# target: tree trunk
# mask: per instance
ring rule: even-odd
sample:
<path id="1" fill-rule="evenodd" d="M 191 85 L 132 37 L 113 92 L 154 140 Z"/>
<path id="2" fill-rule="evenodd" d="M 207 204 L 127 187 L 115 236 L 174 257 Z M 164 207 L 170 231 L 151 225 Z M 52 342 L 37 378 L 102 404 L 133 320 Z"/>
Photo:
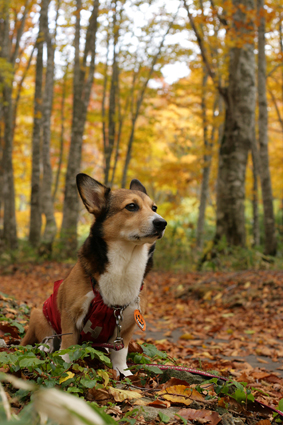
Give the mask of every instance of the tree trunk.
<path id="1" fill-rule="evenodd" d="M 235 23 L 236 39 L 247 39 L 243 47 L 234 47 L 230 49 L 229 74 L 229 80 L 225 98 L 226 104 L 224 131 L 220 149 L 219 164 L 219 172 L 217 192 L 217 204 L 216 241 L 225 237 L 228 244 L 246 246 L 244 203 L 245 197 L 245 180 L 248 152 L 252 143 L 255 113 L 255 69 L 254 46 L 252 41 L 248 41 L 247 37 L 251 37 L 254 31 L 250 24 L 245 26 L 245 14 L 239 7 L 244 6 L 248 11 L 254 8 L 253 0 L 234 0 L 233 4 L 238 8 L 234 16 Z"/>
<path id="2" fill-rule="evenodd" d="M 32 141 L 32 171 L 31 182 L 30 219 L 29 242 L 33 247 L 37 247 L 40 244 L 42 220 L 41 216 L 40 187 L 40 171 L 41 153 L 40 144 L 41 140 L 42 110 L 42 94 L 43 72 L 43 43 L 44 39 L 43 28 L 43 18 L 41 14 L 40 19 L 39 32 L 37 40 L 37 50 L 36 75 L 34 101 L 34 117 Z"/>
<path id="3" fill-rule="evenodd" d="M 256 139 L 255 130 L 254 128 L 254 138 L 253 136 L 251 151 L 252 149 L 252 158 L 253 168 L 252 166 L 253 174 L 253 192 L 252 196 L 253 218 L 253 246 L 257 247 L 258 246 L 260 245 L 260 231 L 259 224 L 258 201 L 258 175 L 259 177 L 258 151 L 256 143 Z"/>
<path id="4" fill-rule="evenodd" d="M 204 163 L 202 181 L 201 188 L 201 192 L 199 210 L 196 237 L 196 246 L 201 249 L 203 242 L 203 231 L 204 227 L 205 215 L 206 203 L 208 194 L 209 180 L 210 169 L 211 159 L 211 144 L 208 140 L 208 126 L 206 112 L 206 86 L 208 75 L 206 69 L 203 69 L 202 89 L 201 108 L 202 113 L 203 135 L 204 148 L 205 152 L 203 157 Z"/>
<path id="5" fill-rule="evenodd" d="M 40 249 L 40 254 L 45 255 L 50 255 L 52 251 L 52 245 L 56 234 L 57 228 L 54 213 L 52 194 L 52 171 L 50 157 L 51 125 L 51 116 L 53 99 L 54 81 L 54 58 L 55 50 L 52 41 L 51 35 L 48 29 L 48 9 L 50 0 L 43 0 L 41 13 L 43 18 L 45 39 L 47 46 L 47 62 L 45 80 L 45 89 L 42 107 L 42 120 L 43 136 L 42 151 L 43 175 L 41 193 L 41 207 L 46 219 L 45 228 Z"/>
<path id="6" fill-rule="evenodd" d="M 79 211 L 79 202 L 76 185 L 76 175 L 80 172 L 83 135 L 92 84 L 94 75 L 95 65 L 96 41 L 97 23 L 99 0 L 93 0 L 93 8 L 88 27 L 87 32 L 83 59 L 80 65 L 80 22 L 81 0 L 77 0 L 76 26 L 75 39 L 75 63 L 74 67 L 73 98 L 73 111 L 71 140 L 66 177 L 64 205 L 63 206 L 63 220 L 61 230 L 61 240 L 64 245 L 64 250 L 63 255 L 71 257 L 75 257 L 77 248 L 77 226 Z M 87 56 L 91 56 L 89 67 L 87 64 Z"/>
<path id="7" fill-rule="evenodd" d="M 17 240 L 17 232 L 15 208 L 15 200 L 14 177 L 12 158 L 13 144 L 13 117 L 12 94 L 14 66 L 14 61 L 11 63 L 10 50 L 11 46 L 10 45 L 9 33 L 10 27 L 8 6 L 5 3 L 2 7 L 3 18 L 1 28 L 1 32 L 3 30 L 1 38 L 2 39 L 0 55 L 8 62 L 12 64 L 11 71 L 11 82 L 3 81 L 3 102 L 4 132 L 4 142 L 2 162 L 3 166 L 3 189 L 2 189 L 4 209 L 3 228 L 3 239 L 5 246 L 11 249 L 16 249 L 18 245 Z"/>
<path id="8" fill-rule="evenodd" d="M 268 118 L 266 92 L 266 69 L 265 46 L 265 28 L 264 5 L 264 0 L 257 0 L 257 5 L 260 22 L 258 29 L 258 93 L 259 115 L 258 125 L 259 133 L 259 145 L 260 167 L 260 174 L 264 212 L 265 244 L 265 254 L 270 255 L 276 255 L 277 247 L 273 203 L 271 180 L 269 167 L 268 144 Z"/>
<path id="9" fill-rule="evenodd" d="M 136 108 L 134 113 L 132 113 L 132 119 L 131 130 L 130 135 L 128 141 L 127 151 L 124 165 L 122 178 L 121 185 L 122 189 L 126 187 L 126 183 L 128 170 L 131 158 L 133 144 L 134 140 L 135 128 L 137 120 L 139 116 L 141 107 L 143 102 L 145 93 L 150 79 L 151 78 L 156 64 L 162 51 L 165 39 L 169 32 L 175 20 L 176 15 L 174 15 L 168 27 L 166 32 L 163 36 L 158 49 L 157 53 L 153 56 L 148 74 L 139 93 L 138 92 L 135 108 Z M 133 91 L 134 89 L 134 83 L 133 85 Z"/>
<path id="10" fill-rule="evenodd" d="M 68 73 L 69 63 L 67 63 L 65 72 L 63 80 L 62 96 L 61 105 L 61 112 L 60 110 L 61 122 L 60 142 L 60 146 L 59 159 L 54 188 L 53 195 L 53 204 L 55 201 L 57 192 L 59 185 L 61 170 L 63 159 L 64 138 L 65 128 L 65 110 L 66 92 Z"/>
<path id="11" fill-rule="evenodd" d="M 112 155 L 114 147 L 116 132 L 116 111 L 117 89 L 117 79 L 118 71 L 117 54 L 116 50 L 118 41 L 119 33 L 119 27 L 117 24 L 117 0 L 115 0 L 114 12 L 113 23 L 113 57 L 112 70 L 110 90 L 109 99 L 109 107 L 108 130 L 108 143 L 105 150 L 105 174 L 104 183 L 106 186 L 109 185 L 110 179 L 110 168 Z"/>
<path id="12" fill-rule="evenodd" d="M 13 144 L 13 118 L 12 95 L 12 87 L 5 86 L 3 92 L 4 96 L 4 115 L 5 125 L 4 140 L 5 142 L 3 156 L 3 186 L 4 208 L 3 238 L 4 241 L 9 249 L 15 249 L 18 247 L 17 236 L 17 231 L 15 209 L 15 199 L 14 176 L 12 160 Z"/>

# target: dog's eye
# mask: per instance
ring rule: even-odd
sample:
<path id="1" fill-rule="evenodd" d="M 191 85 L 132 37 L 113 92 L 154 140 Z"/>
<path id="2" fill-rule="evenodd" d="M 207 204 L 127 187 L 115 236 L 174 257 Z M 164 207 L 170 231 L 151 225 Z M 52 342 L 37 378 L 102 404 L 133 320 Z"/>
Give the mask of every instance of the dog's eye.
<path id="1" fill-rule="evenodd" d="M 157 206 L 152 206 L 152 209 L 155 213 L 157 210 Z"/>
<path id="2" fill-rule="evenodd" d="M 131 203 L 125 206 L 127 207 L 125 207 L 128 211 L 135 212 L 133 211 L 138 211 L 139 209 L 138 205 L 134 203 Z"/>

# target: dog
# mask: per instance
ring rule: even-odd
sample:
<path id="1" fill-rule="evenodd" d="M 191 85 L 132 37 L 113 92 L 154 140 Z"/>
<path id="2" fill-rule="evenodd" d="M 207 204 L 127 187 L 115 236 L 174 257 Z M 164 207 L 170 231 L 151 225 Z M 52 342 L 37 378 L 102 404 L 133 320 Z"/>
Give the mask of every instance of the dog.
<path id="1" fill-rule="evenodd" d="M 42 309 L 32 309 L 28 331 L 20 344 L 24 346 L 42 342 L 51 335 L 62 335 L 60 349 L 64 350 L 73 345 L 89 340 L 95 343 L 115 344 L 109 350 L 113 368 L 120 375 L 131 375 L 126 362 L 129 342 L 133 334 L 136 322 L 142 328 L 144 324 L 143 314 L 146 306 L 146 286 L 143 281 L 152 266 L 155 242 L 163 236 L 167 223 L 157 212 L 157 207 L 148 195 L 145 188 L 139 180 L 133 179 L 129 189 L 120 189 L 112 190 L 85 174 L 81 173 L 77 175 L 77 189 L 87 210 L 95 218 L 88 237 L 78 252 L 78 261 L 64 280 L 55 282 L 53 294 L 45 302 Z M 48 342 L 50 352 L 55 349 L 52 337 Z M 114 348 L 117 342 L 122 342 L 124 347 L 118 351 Z M 63 358 L 68 362 L 68 355 L 64 354 Z"/>

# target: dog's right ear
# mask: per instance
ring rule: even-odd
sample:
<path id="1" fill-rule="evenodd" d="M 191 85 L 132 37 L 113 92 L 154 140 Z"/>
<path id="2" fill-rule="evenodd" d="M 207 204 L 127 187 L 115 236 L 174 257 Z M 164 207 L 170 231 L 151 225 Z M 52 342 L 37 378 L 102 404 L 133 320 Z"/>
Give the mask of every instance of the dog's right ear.
<path id="1" fill-rule="evenodd" d="M 99 214 L 102 209 L 106 207 L 107 197 L 110 191 L 110 188 L 108 188 L 84 173 L 81 173 L 76 176 L 76 180 L 79 193 L 84 204 L 87 210 L 91 213 L 95 215 Z"/>

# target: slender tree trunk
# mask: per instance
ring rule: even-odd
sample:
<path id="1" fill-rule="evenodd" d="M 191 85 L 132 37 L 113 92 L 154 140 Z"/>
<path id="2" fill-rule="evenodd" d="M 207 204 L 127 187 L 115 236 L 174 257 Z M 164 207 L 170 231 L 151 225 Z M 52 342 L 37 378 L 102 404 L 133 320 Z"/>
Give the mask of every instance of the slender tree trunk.
<path id="1" fill-rule="evenodd" d="M 117 79 L 118 69 L 117 58 L 117 54 L 116 50 L 118 41 L 119 33 L 117 22 L 117 0 L 115 0 L 114 12 L 113 25 L 113 35 L 114 33 L 113 42 L 113 58 L 112 71 L 110 91 L 109 98 L 109 107 L 108 130 L 108 142 L 106 146 L 105 153 L 105 173 L 104 184 L 107 185 L 109 184 L 109 180 L 111 160 L 114 147 L 116 132 L 116 109 L 117 87 Z"/>
<path id="2" fill-rule="evenodd" d="M 80 65 L 80 20 L 81 0 L 77 0 L 76 26 L 75 39 L 75 55 L 74 76 L 73 89 L 74 93 L 73 98 L 73 113 L 71 139 L 66 178 L 64 203 L 63 208 L 63 220 L 61 230 L 61 240 L 64 245 L 64 255 L 72 257 L 76 257 L 77 243 L 77 226 L 79 211 L 79 202 L 76 185 L 76 175 L 80 172 L 83 135 L 86 119 L 87 111 L 93 79 L 95 67 L 96 39 L 99 0 L 93 0 L 93 8 L 88 27 L 87 32 L 83 59 Z M 91 58 L 87 67 L 87 59 L 90 54 Z"/>
<path id="3" fill-rule="evenodd" d="M 48 29 L 48 9 L 50 0 L 42 0 L 42 11 L 44 26 L 44 34 L 47 47 L 47 62 L 45 80 L 45 89 L 42 108 L 42 121 L 43 135 L 42 152 L 43 174 L 41 193 L 41 199 L 42 213 L 44 213 L 46 219 L 45 228 L 40 249 L 40 253 L 46 255 L 50 255 L 52 251 L 52 245 L 56 235 L 57 227 L 54 215 L 54 209 L 52 195 L 52 171 L 50 157 L 51 127 L 51 116 L 53 99 L 54 83 L 54 58 L 55 50 L 52 41 L 51 35 Z"/>
<path id="4" fill-rule="evenodd" d="M 220 149 L 218 186 L 217 191 L 217 204 L 216 241 L 225 236 L 228 244 L 244 246 L 246 241 L 244 204 L 245 196 L 245 181 L 248 152 L 252 143 L 255 113 L 255 69 L 254 46 L 252 42 L 247 40 L 242 47 L 234 47 L 230 49 L 229 80 L 225 98 L 226 102 L 224 133 Z M 252 36 L 254 31 L 250 24 L 246 25 L 247 16 L 241 10 L 239 6 L 243 6 L 248 11 L 254 9 L 253 0 L 234 0 L 233 3 L 238 9 L 234 16 L 237 38 L 244 39 Z"/>
<path id="5" fill-rule="evenodd" d="M 258 127 L 259 131 L 259 145 L 260 167 L 260 173 L 264 214 L 265 242 L 265 254 L 270 255 L 276 255 L 277 247 L 273 203 L 271 180 L 269 167 L 268 144 L 268 118 L 266 92 L 266 69 L 265 46 L 265 28 L 264 5 L 264 0 L 257 0 L 258 13 L 260 20 L 258 31 L 258 93 L 259 115 Z"/>
<path id="6" fill-rule="evenodd" d="M 258 153 L 255 130 L 254 128 L 254 137 L 253 137 L 251 149 L 252 153 L 252 158 L 253 168 L 252 166 L 253 174 L 253 193 L 252 197 L 253 217 L 253 246 L 259 246 L 260 244 L 260 231 L 259 224 L 258 201 L 258 186 L 259 166 Z"/>
<path id="7" fill-rule="evenodd" d="M 30 220 L 29 239 L 30 243 L 33 247 L 37 247 L 40 244 L 42 220 L 41 216 L 40 187 L 40 171 L 41 153 L 40 144 L 41 140 L 42 110 L 42 94 L 43 72 L 43 43 L 44 39 L 43 28 L 43 18 L 41 14 L 40 18 L 39 31 L 37 42 L 37 47 L 36 75 L 34 101 L 34 117 L 32 141 L 32 172 L 31 181 Z"/>
<path id="8" fill-rule="evenodd" d="M 4 202 L 3 233 L 4 245 L 11 249 L 16 249 L 18 245 L 17 240 L 17 232 L 15 206 L 15 200 L 14 177 L 12 158 L 13 146 L 13 113 L 12 98 L 13 76 L 10 83 L 6 82 L 3 83 L 3 114 L 5 127 L 4 132 L 4 143 L 2 165 L 3 163 L 3 198 Z M 15 61 L 11 62 L 10 53 L 10 47 L 9 33 L 10 27 L 8 6 L 5 4 L 1 6 L 3 14 L 3 25 L 2 42 L 0 55 L 5 59 L 12 64 L 11 70 L 12 75 L 14 73 L 13 66 Z"/>
<path id="9" fill-rule="evenodd" d="M 139 116 L 141 107 L 143 102 L 145 93 L 150 79 L 154 70 L 154 68 L 160 56 L 164 43 L 165 39 L 169 32 L 175 20 L 176 15 L 174 15 L 169 25 L 166 32 L 163 36 L 158 49 L 157 53 L 153 56 L 148 74 L 146 79 L 140 91 L 137 96 L 136 108 L 134 114 L 133 112 L 132 117 L 131 132 L 128 141 L 127 151 L 124 165 L 122 178 L 121 185 L 122 189 L 126 187 L 126 183 L 128 170 L 131 158 L 133 144 L 134 140 L 135 128 L 137 120 Z"/>
<path id="10" fill-rule="evenodd" d="M 58 165 L 55 182 L 53 194 L 53 203 L 55 202 L 57 191 L 58 190 L 61 171 L 62 164 L 63 160 L 63 155 L 65 131 L 65 110 L 66 92 L 67 84 L 68 72 L 69 64 L 67 63 L 65 72 L 63 80 L 62 96 L 61 103 L 61 124 L 60 141 L 60 145 L 59 160 Z"/>
<path id="11" fill-rule="evenodd" d="M 206 203 L 208 194 L 209 180 L 210 169 L 211 159 L 211 152 L 209 151 L 211 148 L 211 144 L 208 140 L 208 127 L 206 111 L 206 87 L 208 75 L 206 70 L 204 67 L 203 72 L 202 87 L 201 108 L 202 114 L 203 136 L 204 148 L 205 152 L 203 158 L 204 162 L 201 191 L 198 220 L 197 226 L 196 239 L 196 246 L 201 249 L 203 242 L 203 235 L 205 216 Z"/>
<path id="12" fill-rule="evenodd" d="M 4 211 L 4 216 L 3 237 L 4 241 L 10 249 L 15 249 L 18 247 L 17 236 L 17 231 L 15 209 L 15 199 L 14 176 L 12 160 L 13 144 L 13 118 L 12 95 L 12 87 L 4 86 L 4 109 L 5 129 L 4 138 L 5 142 L 3 156 L 3 170 L 4 174 L 3 183 Z"/>

